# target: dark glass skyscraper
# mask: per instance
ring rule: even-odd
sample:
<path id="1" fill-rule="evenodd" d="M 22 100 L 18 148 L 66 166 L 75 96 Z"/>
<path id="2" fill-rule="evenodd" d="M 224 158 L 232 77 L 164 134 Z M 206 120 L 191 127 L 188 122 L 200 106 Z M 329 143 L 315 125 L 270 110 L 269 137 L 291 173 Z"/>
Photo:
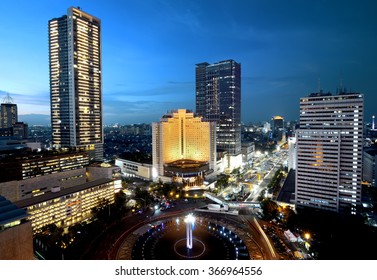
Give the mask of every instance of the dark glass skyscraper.
<path id="1" fill-rule="evenodd" d="M 230 156 L 237 156 L 241 154 L 241 122 L 240 118 L 241 114 L 241 65 L 233 60 L 225 60 L 214 64 L 204 63 L 196 64 L 196 113 L 207 121 L 216 122 L 217 126 L 217 139 L 216 141 L 218 150 L 224 150 L 228 152 Z"/>
<path id="2" fill-rule="evenodd" d="M 51 115 L 53 145 L 58 148 L 71 147 L 76 147 L 87 150 L 97 159 L 103 159 L 102 99 L 101 47 L 101 20 L 84 12 L 78 8 L 68 8 L 67 15 L 49 20 L 49 55 L 50 77 Z"/>

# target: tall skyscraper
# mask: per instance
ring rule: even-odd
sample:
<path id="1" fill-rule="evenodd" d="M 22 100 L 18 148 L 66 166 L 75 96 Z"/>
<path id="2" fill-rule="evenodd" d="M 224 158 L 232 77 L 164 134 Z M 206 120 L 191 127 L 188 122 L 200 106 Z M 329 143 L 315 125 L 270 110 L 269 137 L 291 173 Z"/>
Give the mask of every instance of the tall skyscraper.
<path id="1" fill-rule="evenodd" d="M 50 78 L 51 118 L 53 146 L 57 148 L 75 147 L 87 150 L 92 154 L 95 159 L 101 160 L 103 155 L 102 98 L 101 49 L 101 20 L 77 8 L 71 7 L 64 16 L 49 20 L 49 56 Z"/>
<path id="2" fill-rule="evenodd" d="M 325 94 L 321 92 L 300 99 L 300 127 L 297 131 L 297 161 L 296 184 L 296 207 L 311 207 L 338 212 L 344 212 L 355 214 L 361 201 L 362 163 L 363 135 L 363 124 L 364 102 L 363 95 L 358 93 L 342 93 L 338 95 Z"/>
<path id="3" fill-rule="evenodd" d="M 13 103 L 13 99 L 7 94 L 8 95 L 4 98 L 0 108 L 0 128 L 12 128 L 15 123 L 18 122 L 18 118 L 17 105 Z"/>
<path id="4" fill-rule="evenodd" d="M 196 64 L 196 113 L 207 121 L 216 122 L 217 128 L 217 138 L 216 142 L 218 150 L 224 150 L 228 152 L 229 156 L 233 158 L 229 163 L 230 167 L 237 167 L 242 164 L 241 145 L 241 65 L 233 60 L 225 60 L 214 64 L 202 63 Z"/>
<path id="5" fill-rule="evenodd" d="M 216 162 L 215 123 L 203 121 L 201 117 L 195 116 L 193 112 L 182 109 L 178 110 L 164 115 L 160 122 L 152 124 L 153 165 L 154 179 L 160 178 L 165 181 L 171 180 L 189 186 L 200 185 L 205 177 L 214 176 Z"/>

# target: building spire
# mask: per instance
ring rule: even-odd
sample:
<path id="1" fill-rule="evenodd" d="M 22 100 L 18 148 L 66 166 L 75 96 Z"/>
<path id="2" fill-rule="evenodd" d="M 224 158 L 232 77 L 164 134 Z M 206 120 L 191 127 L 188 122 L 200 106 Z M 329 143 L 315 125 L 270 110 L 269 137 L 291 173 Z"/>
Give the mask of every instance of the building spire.
<path id="1" fill-rule="evenodd" d="M 11 104 L 13 104 L 13 100 L 10 96 L 8 92 L 7 92 L 6 96 L 3 98 L 2 103 Z"/>
<path id="2" fill-rule="evenodd" d="M 318 80 L 318 93 L 321 93 L 322 89 L 321 88 L 321 82 L 319 77 Z"/>

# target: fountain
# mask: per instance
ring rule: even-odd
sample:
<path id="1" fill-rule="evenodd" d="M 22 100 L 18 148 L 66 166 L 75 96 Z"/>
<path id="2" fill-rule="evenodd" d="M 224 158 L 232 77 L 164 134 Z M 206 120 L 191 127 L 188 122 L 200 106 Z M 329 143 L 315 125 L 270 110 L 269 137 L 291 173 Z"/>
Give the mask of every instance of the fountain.
<path id="1" fill-rule="evenodd" d="M 184 220 L 186 224 L 186 245 L 187 249 L 191 250 L 193 247 L 193 241 L 192 232 L 192 228 L 195 222 L 195 217 L 191 214 L 188 214 Z"/>

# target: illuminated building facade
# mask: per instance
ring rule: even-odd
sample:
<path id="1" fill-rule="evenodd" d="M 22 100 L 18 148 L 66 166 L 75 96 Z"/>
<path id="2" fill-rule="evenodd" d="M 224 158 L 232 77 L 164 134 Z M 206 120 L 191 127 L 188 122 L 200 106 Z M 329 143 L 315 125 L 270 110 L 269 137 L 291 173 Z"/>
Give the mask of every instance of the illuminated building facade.
<path id="1" fill-rule="evenodd" d="M 184 109 L 180 109 L 171 113 L 164 115 L 160 122 L 152 124 L 153 167 L 153 175 L 154 179 L 171 180 L 179 182 L 189 186 L 200 185 L 206 176 L 210 176 L 214 174 L 216 162 L 215 123 L 201 120 L 203 118 L 195 116 L 193 112 L 188 111 Z"/>
<path id="2" fill-rule="evenodd" d="M 11 128 L 18 120 L 17 105 L 12 103 L 2 103 L 0 107 L 0 128 Z"/>
<path id="3" fill-rule="evenodd" d="M 272 125 L 272 129 L 275 130 L 283 129 L 284 127 L 284 118 L 280 116 L 275 116 L 271 118 Z"/>
<path id="4" fill-rule="evenodd" d="M 53 146 L 57 148 L 74 147 L 84 148 L 94 154 L 90 157 L 99 160 L 103 158 L 102 98 L 101 49 L 101 20 L 76 8 L 70 7 L 66 16 L 49 20 L 49 56 L 50 78 L 51 118 Z"/>
<path id="5" fill-rule="evenodd" d="M 89 157 L 87 152 L 80 152 L 70 153 L 57 153 L 53 154 L 45 153 L 39 153 L 32 155 L 11 157 L 0 160 L 0 195 L 2 195 L 11 201 L 34 197 L 51 191 L 52 187 L 58 187 L 62 189 L 85 183 L 86 181 L 86 167 L 89 163 Z"/>
<path id="6" fill-rule="evenodd" d="M 344 93 L 334 96 L 330 94 L 317 93 L 300 99 L 300 128 L 297 132 L 296 199 L 296 207 L 311 207 L 338 212 L 343 212 L 355 214 L 361 201 L 362 165 L 364 99 L 362 94 L 356 93 Z"/>
<path id="7" fill-rule="evenodd" d="M 70 188 L 62 190 L 58 190 L 39 196 L 14 202 L 15 205 L 20 208 L 25 209 L 30 216 L 28 218 L 31 222 L 33 233 L 37 232 L 44 226 L 51 224 L 55 224 L 60 227 L 66 228 L 91 217 L 93 208 L 101 205 L 105 202 L 109 204 L 114 203 L 114 181 L 111 179 L 100 179 L 89 182 Z"/>
<path id="8" fill-rule="evenodd" d="M 75 152 L 71 153 L 67 152 L 65 153 L 41 153 L 7 158 L 0 161 L 0 182 L 4 182 L 14 180 L 22 180 L 65 171 L 77 169 L 86 167 L 89 163 L 88 152 Z"/>
<path id="9" fill-rule="evenodd" d="M 230 168 L 238 167 L 242 164 L 241 145 L 241 65 L 233 60 L 225 60 L 214 64 L 204 63 L 196 64 L 196 113 L 207 121 L 216 122 L 216 138 L 217 149 L 227 151 L 229 156 L 233 158 L 228 162 L 234 166 L 230 166 Z"/>

